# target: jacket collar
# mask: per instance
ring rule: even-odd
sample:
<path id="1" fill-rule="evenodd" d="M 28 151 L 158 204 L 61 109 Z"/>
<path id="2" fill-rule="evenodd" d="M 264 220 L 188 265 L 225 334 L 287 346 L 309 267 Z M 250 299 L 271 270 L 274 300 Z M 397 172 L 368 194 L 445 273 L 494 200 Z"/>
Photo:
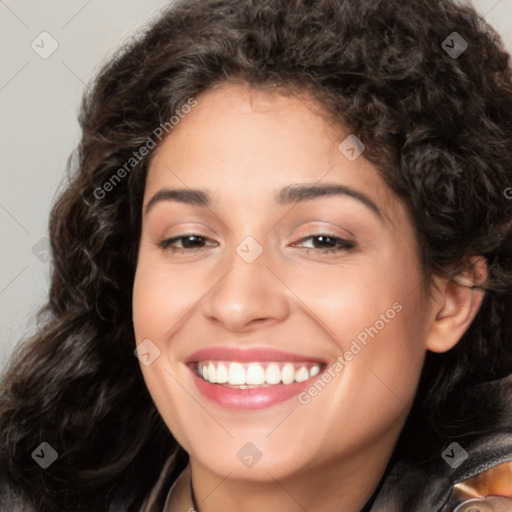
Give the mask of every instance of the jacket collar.
<path id="1" fill-rule="evenodd" d="M 172 486 L 167 497 L 163 510 L 163 512 L 191 512 L 195 511 L 192 492 L 191 482 L 190 461 Z"/>
<path id="2" fill-rule="evenodd" d="M 191 512 L 195 511 L 193 502 L 191 482 L 190 461 L 174 482 L 169 490 L 166 484 L 169 475 L 173 469 L 175 458 L 175 453 L 169 457 L 164 465 L 159 478 L 153 488 L 150 495 L 142 506 L 139 512 Z M 165 495 L 167 496 L 163 509 L 157 504 L 162 502 Z"/>

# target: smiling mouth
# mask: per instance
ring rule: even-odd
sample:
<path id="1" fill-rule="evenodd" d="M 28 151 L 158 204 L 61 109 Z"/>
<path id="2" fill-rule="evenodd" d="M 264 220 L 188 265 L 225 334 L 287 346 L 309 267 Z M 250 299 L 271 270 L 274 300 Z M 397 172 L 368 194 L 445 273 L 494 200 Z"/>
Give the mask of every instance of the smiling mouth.
<path id="1" fill-rule="evenodd" d="M 241 389 L 262 388 L 283 385 L 288 385 L 305 381 L 317 375 L 327 366 L 323 363 L 309 362 L 244 362 L 232 361 L 204 360 L 189 364 L 191 368 L 198 377 L 207 382 L 227 387 Z"/>

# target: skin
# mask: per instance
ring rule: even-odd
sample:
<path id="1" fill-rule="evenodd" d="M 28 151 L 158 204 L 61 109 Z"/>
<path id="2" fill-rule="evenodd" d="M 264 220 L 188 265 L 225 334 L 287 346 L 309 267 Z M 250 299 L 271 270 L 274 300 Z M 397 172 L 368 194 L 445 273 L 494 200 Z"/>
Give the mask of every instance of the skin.
<path id="1" fill-rule="evenodd" d="M 197 97 L 198 105 L 177 125 L 161 145 L 150 163 L 144 198 L 144 210 L 153 196 L 163 188 L 207 188 L 213 202 L 208 208 L 171 201 L 157 201 L 143 217 L 133 297 L 133 316 L 136 341 L 150 339 L 162 353 L 150 366 L 140 365 L 144 379 L 157 407 L 173 435 L 190 456 L 195 501 L 200 512 L 234 509 L 249 512 L 269 510 L 293 511 L 358 511 L 367 502 L 380 480 L 413 401 L 426 350 L 442 352 L 453 347 L 470 324 L 480 305 L 482 294 L 436 276 L 430 295 L 424 292 L 415 233 L 406 209 L 363 154 L 352 163 L 337 148 L 351 130 L 328 121 L 321 106 L 306 96 L 285 96 L 252 90 L 242 84 L 224 84 Z M 225 410 L 199 394 L 184 359 L 195 351 L 209 346 L 271 348 L 323 358 L 333 363 L 349 349 L 353 340 L 398 301 L 402 309 L 306 406 L 293 399 L 256 411 Z M 381 216 L 357 199 L 344 195 L 318 198 L 294 205 L 276 204 L 273 196 L 280 188 L 293 183 L 333 183 L 348 186 L 370 198 L 380 211 Z M 159 246 L 163 240 L 192 234 L 205 237 L 195 251 L 173 253 Z M 248 235 L 254 238 L 264 251 L 253 263 L 246 263 L 235 250 Z M 329 244 L 311 236 L 324 234 L 354 241 L 356 248 L 332 253 L 321 252 Z M 237 453 L 247 442 L 253 443 L 263 455 L 250 469 L 237 458 Z M 182 240 L 173 245 L 183 249 Z"/>

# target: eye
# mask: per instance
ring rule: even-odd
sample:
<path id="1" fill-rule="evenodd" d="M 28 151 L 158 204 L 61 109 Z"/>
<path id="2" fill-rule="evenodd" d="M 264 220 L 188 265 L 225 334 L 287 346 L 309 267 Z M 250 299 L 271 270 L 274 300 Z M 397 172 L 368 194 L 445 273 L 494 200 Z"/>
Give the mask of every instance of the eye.
<path id="1" fill-rule="evenodd" d="M 352 250 L 357 246 L 354 242 L 331 235 L 327 234 L 321 234 L 317 235 L 311 235 L 300 240 L 292 246 L 311 240 L 313 247 L 304 247 L 305 252 L 318 251 L 322 253 L 334 253 Z M 191 234 L 187 235 L 183 235 L 164 240 L 158 244 L 163 250 L 175 253 L 194 252 L 205 248 L 205 242 L 212 242 L 209 246 L 215 246 L 216 242 L 214 242 L 208 238 L 197 234 Z M 176 246 L 177 242 L 180 246 Z M 320 245 L 320 247 L 315 246 Z"/>
<path id="2" fill-rule="evenodd" d="M 322 253 L 335 253 L 345 251 L 349 251 L 355 249 L 356 245 L 354 242 L 331 235 L 327 234 L 320 234 L 316 235 L 311 235 L 300 240 L 294 244 L 311 240 L 313 247 L 306 247 L 304 248 L 306 252 L 314 251 L 318 251 Z M 320 245 L 320 247 L 315 247 L 315 245 Z"/>
<path id="3" fill-rule="evenodd" d="M 189 234 L 166 239 L 159 243 L 159 247 L 166 251 L 170 251 L 175 253 L 182 252 L 193 252 L 202 249 L 205 241 L 212 241 L 206 237 L 196 234 Z M 176 247 L 175 245 L 178 241 L 181 245 L 181 247 Z"/>

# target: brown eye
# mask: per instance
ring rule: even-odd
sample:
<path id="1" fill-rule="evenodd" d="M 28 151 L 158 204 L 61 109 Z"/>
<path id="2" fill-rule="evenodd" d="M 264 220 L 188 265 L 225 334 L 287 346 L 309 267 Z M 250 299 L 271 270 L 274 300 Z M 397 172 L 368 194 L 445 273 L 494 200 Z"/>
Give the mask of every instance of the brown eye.
<path id="1" fill-rule="evenodd" d="M 331 235 L 327 234 L 320 234 L 318 235 L 311 235 L 300 240 L 299 243 L 309 240 L 313 240 L 312 247 L 305 247 L 306 252 L 313 250 L 319 251 L 322 253 L 332 253 L 353 250 L 356 246 L 354 242 Z"/>
<path id="2" fill-rule="evenodd" d="M 174 252 L 193 252 L 202 249 L 204 246 L 205 241 L 209 240 L 208 238 L 200 235 L 194 234 L 190 234 L 186 235 L 183 235 L 164 240 L 158 245 L 164 250 Z M 181 247 L 176 247 L 175 244 L 177 243 L 181 244 Z"/>

